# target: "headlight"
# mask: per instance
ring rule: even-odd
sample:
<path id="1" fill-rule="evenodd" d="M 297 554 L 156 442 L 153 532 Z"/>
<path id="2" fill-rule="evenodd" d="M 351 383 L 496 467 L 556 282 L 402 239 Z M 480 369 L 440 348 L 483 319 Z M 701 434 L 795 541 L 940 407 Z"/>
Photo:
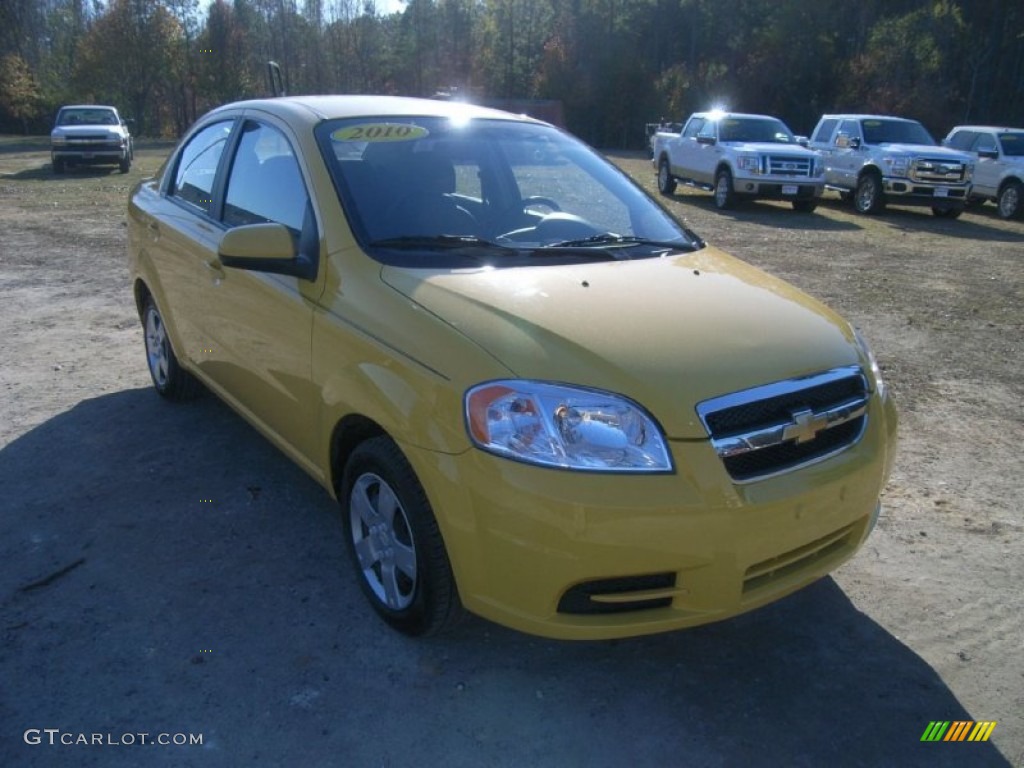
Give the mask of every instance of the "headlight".
<path id="1" fill-rule="evenodd" d="M 890 175 L 894 176 L 903 177 L 907 175 L 910 163 L 910 158 L 906 156 L 894 156 L 896 157 L 886 158 L 884 162 L 889 166 Z"/>
<path id="2" fill-rule="evenodd" d="M 876 391 L 880 397 L 884 397 L 886 393 L 886 385 L 882 376 L 880 368 L 874 355 L 866 341 L 860 332 L 855 329 L 855 338 L 858 345 L 868 360 L 875 385 Z"/>
<path id="3" fill-rule="evenodd" d="M 539 465 L 566 469 L 615 472 L 671 472 L 672 464 L 661 430 L 640 406 L 621 396 L 601 391 L 527 380 L 503 380 L 484 383 L 469 389 L 465 396 L 465 414 L 469 435 L 477 447 L 497 455 Z"/>
<path id="4" fill-rule="evenodd" d="M 820 157 L 816 157 L 813 161 L 811 176 L 819 176 L 823 174 L 824 170 L 822 159 Z"/>
<path id="5" fill-rule="evenodd" d="M 736 160 L 737 167 L 752 173 L 759 173 L 759 161 L 757 156 L 739 156 Z"/>
<path id="6" fill-rule="evenodd" d="M 67 143 L 67 137 L 62 135 L 55 135 L 51 136 L 51 140 L 52 144 L 59 145 L 63 145 Z"/>

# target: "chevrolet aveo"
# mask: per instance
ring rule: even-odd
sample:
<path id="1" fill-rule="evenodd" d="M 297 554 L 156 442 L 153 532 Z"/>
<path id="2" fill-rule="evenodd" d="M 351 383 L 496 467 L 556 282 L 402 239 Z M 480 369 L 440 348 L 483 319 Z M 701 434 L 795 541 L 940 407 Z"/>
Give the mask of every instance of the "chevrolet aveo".
<path id="1" fill-rule="evenodd" d="M 190 397 L 200 383 L 227 402 L 338 499 L 354 571 L 369 602 L 390 625 L 411 635 L 438 631 L 465 609 L 524 632 L 560 638 L 606 638 L 664 631 L 719 620 L 762 605 L 817 580 L 853 555 L 877 521 L 880 493 L 891 469 L 897 418 L 871 352 L 850 325 L 812 298 L 701 241 L 605 159 L 562 131 L 533 119 L 462 104 L 389 97 L 324 96 L 240 102 L 217 109 L 198 120 L 155 177 L 136 186 L 129 202 L 129 257 L 149 368 L 157 392 L 171 400 Z"/>

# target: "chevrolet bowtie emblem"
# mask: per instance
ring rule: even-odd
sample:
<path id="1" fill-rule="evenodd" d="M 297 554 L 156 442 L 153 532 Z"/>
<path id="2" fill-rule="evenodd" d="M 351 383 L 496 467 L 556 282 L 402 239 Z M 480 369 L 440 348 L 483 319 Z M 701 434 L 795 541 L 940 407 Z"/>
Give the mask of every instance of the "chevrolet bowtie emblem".
<path id="1" fill-rule="evenodd" d="M 810 408 L 791 412 L 793 422 L 784 428 L 783 441 L 794 440 L 798 444 L 813 440 L 819 431 L 826 429 L 829 425 L 827 416 L 815 414 Z"/>

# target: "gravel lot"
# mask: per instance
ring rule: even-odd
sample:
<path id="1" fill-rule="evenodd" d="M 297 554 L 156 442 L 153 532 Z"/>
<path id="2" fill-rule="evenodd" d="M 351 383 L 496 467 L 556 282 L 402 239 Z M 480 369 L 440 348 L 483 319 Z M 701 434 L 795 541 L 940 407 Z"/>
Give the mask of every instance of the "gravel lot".
<path id="1" fill-rule="evenodd" d="M 0 766 L 434 766 L 1024 765 L 1024 517 L 1022 511 L 1024 304 L 1024 222 L 1002 222 L 990 206 L 946 222 L 923 210 L 893 208 L 881 217 L 860 217 L 832 197 L 813 214 L 797 214 L 782 204 L 752 203 L 726 215 L 715 211 L 709 194 L 681 192 L 666 203 L 708 240 L 824 299 L 860 327 L 876 350 L 901 410 L 901 445 L 880 525 L 860 555 L 831 577 L 773 606 L 720 624 L 659 636 L 614 642 L 568 643 L 533 638 L 472 618 L 442 637 L 415 642 L 388 631 L 365 604 L 345 558 L 340 520 L 327 495 L 230 410 L 208 395 L 186 406 L 167 405 L 150 390 L 125 264 L 125 202 L 130 185 L 159 166 L 169 147 L 143 147 L 129 176 L 103 170 L 53 177 L 43 144 L 0 138 Z M 990 743 L 922 743 L 921 735 L 931 720 L 998 721 Z M 138 743 L 73 745 L 26 744 L 28 728 Z M 612 157 L 655 195 L 653 170 L 639 155 Z M 202 745 L 139 744 L 141 734 L 202 734 Z"/>

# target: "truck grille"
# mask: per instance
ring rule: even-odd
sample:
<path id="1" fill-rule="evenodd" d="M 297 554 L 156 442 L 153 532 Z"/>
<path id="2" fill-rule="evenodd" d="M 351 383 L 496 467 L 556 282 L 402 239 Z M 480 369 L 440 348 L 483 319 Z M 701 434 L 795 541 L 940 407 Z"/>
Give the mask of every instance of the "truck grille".
<path id="1" fill-rule="evenodd" d="M 856 443 L 862 435 L 866 424 L 869 393 L 864 375 L 858 366 L 847 366 L 811 376 L 774 383 L 704 401 L 697 406 L 697 412 L 710 436 L 712 444 L 735 482 L 749 482 L 795 469 L 828 458 Z"/>
<path id="2" fill-rule="evenodd" d="M 909 176 L 913 181 L 937 183 L 963 183 L 965 179 L 965 165 L 959 162 L 930 158 L 921 158 L 914 161 L 911 166 Z"/>
<path id="3" fill-rule="evenodd" d="M 769 155 L 767 158 L 767 174 L 777 176 L 807 177 L 811 176 L 812 166 L 813 162 L 811 158 Z"/>

